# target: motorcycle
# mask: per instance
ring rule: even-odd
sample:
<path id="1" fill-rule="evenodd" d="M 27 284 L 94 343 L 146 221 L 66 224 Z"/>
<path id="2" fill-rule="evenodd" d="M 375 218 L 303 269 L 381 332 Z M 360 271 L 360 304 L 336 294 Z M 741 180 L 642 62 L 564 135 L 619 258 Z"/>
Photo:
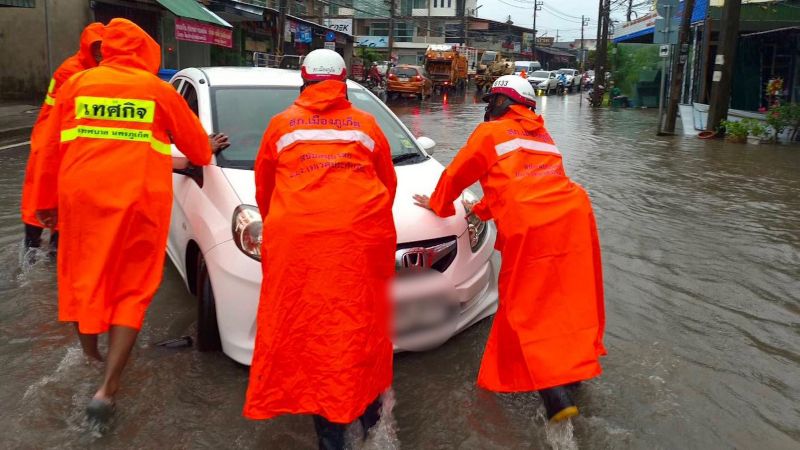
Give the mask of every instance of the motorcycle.
<path id="1" fill-rule="evenodd" d="M 595 104 L 594 99 L 594 93 L 595 89 L 594 87 L 590 88 L 587 92 L 587 99 L 591 107 L 592 106 L 601 106 L 605 92 L 604 86 L 599 85 L 595 88 L 598 90 L 598 98 L 599 104 Z"/>
<path id="2" fill-rule="evenodd" d="M 374 94 L 378 98 L 385 103 L 387 100 L 387 94 L 386 83 L 383 79 L 379 82 L 372 78 L 368 78 L 365 83 L 365 87 Z"/>

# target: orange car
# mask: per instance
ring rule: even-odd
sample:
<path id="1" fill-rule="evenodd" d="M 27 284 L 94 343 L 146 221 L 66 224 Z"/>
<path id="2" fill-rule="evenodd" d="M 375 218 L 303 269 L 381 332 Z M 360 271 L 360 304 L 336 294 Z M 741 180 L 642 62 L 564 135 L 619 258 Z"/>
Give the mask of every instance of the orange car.
<path id="1" fill-rule="evenodd" d="M 387 94 L 390 96 L 395 95 L 416 94 L 419 99 L 423 99 L 432 95 L 433 89 L 433 84 L 423 67 L 418 66 L 408 65 L 399 65 L 390 69 L 388 77 L 387 88 Z"/>

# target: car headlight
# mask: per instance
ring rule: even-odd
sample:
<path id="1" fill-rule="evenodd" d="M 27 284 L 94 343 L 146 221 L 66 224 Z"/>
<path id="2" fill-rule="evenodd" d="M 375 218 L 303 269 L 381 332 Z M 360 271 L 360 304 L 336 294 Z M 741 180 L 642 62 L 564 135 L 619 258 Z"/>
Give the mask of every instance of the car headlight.
<path id="1" fill-rule="evenodd" d="M 261 260 L 262 226 L 262 219 L 259 211 L 256 206 L 248 205 L 239 205 L 234 212 L 232 222 L 232 227 L 233 239 L 237 246 L 243 253 L 252 258 L 259 261 Z"/>
<path id="2" fill-rule="evenodd" d="M 468 229 L 471 250 L 475 252 L 479 249 L 485 239 L 487 232 L 487 224 L 479 218 L 475 213 L 469 213 L 466 218 Z M 462 201 L 466 203 L 474 203 L 479 200 L 471 191 L 464 191 L 462 197 Z"/>
<path id="3" fill-rule="evenodd" d="M 548 83 L 547 81 L 542 81 L 544 82 L 540 82 L 538 85 L 539 88 L 543 88 L 547 87 Z"/>

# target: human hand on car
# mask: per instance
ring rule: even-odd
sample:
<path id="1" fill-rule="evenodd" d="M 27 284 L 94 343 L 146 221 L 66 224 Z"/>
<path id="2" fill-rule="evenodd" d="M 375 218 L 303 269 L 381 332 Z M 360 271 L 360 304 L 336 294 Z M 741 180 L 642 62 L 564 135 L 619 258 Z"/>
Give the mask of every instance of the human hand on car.
<path id="1" fill-rule="evenodd" d="M 228 136 L 222 133 L 216 133 L 209 136 L 209 142 L 211 146 L 213 154 L 216 154 L 224 150 L 230 146 L 229 140 Z"/>
<path id="2" fill-rule="evenodd" d="M 37 219 L 47 228 L 55 228 L 57 221 L 58 214 L 57 213 L 57 208 L 49 209 L 37 210 L 35 214 Z"/>
<path id="3" fill-rule="evenodd" d="M 415 204 L 416 205 L 429 210 L 433 210 L 432 209 L 430 205 L 430 197 L 426 195 L 416 194 L 414 194 L 413 197 Z"/>

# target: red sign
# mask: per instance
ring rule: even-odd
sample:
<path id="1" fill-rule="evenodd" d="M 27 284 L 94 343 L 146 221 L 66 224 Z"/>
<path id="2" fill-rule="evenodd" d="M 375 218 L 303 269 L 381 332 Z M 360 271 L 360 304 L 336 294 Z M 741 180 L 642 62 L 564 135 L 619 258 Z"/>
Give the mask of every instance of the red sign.
<path id="1" fill-rule="evenodd" d="M 175 36 L 177 40 L 199 43 L 211 44 L 231 48 L 232 46 L 232 30 L 214 26 L 209 24 L 176 18 L 175 23 Z"/>

